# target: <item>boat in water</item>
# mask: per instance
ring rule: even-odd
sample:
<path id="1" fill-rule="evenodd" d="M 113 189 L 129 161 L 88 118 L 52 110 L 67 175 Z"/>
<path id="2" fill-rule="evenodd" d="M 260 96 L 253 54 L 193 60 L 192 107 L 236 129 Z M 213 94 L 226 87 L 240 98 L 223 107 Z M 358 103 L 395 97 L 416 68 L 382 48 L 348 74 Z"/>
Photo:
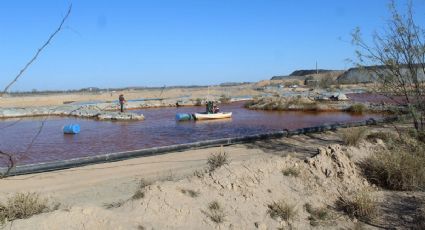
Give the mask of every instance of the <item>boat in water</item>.
<path id="1" fill-rule="evenodd" d="M 195 113 L 194 116 L 196 120 L 203 120 L 216 119 L 220 119 L 231 118 L 232 114 L 232 112 L 220 112 L 216 113 Z"/>

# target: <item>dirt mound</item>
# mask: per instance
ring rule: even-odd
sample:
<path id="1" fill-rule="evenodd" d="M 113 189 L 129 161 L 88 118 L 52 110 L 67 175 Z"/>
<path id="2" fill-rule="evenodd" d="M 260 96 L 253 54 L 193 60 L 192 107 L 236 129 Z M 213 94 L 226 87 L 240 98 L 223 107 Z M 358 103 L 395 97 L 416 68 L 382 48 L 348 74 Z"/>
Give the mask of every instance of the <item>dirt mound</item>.
<path id="1" fill-rule="evenodd" d="M 145 187 L 139 195 L 140 199 L 130 199 L 121 202 L 117 201 L 115 208 L 93 207 L 74 207 L 36 216 L 26 220 L 20 220 L 13 223 L 12 229 L 48 229 L 60 229 L 64 226 L 77 229 L 189 229 L 271 229 L 293 227 L 297 229 L 303 229 L 310 228 L 309 214 L 304 206 L 323 207 L 328 214 L 329 218 L 320 223 L 325 228 L 350 228 L 354 225 L 350 219 L 342 217 L 329 207 L 334 205 L 340 194 L 349 191 L 354 191 L 362 187 L 367 186 L 367 182 L 360 178 L 355 166 L 338 144 L 325 148 L 320 148 L 317 155 L 304 161 L 297 158 L 287 157 L 269 156 L 240 163 L 230 163 L 210 173 L 206 172 L 177 181 L 159 181 Z M 283 200 L 293 207 L 294 217 L 290 220 L 283 220 L 269 215 L 270 204 Z M 219 207 L 212 214 L 210 209 L 211 203 L 215 203 Z M 212 215 L 220 215 L 220 219 L 213 219 Z M 221 224 L 216 222 L 222 220 Z"/>
<path id="2" fill-rule="evenodd" d="M 346 192 L 347 190 L 353 188 L 356 190 L 360 187 L 367 186 L 368 182 L 360 175 L 355 165 L 345 152 L 342 150 L 340 145 L 332 145 L 325 148 L 324 147 L 318 148 L 318 154 L 315 156 L 306 160 L 307 165 L 308 164 L 310 172 L 315 176 L 317 176 L 322 179 L 329 179 L 338 186 L 338 189 L 344 189 L 342 191 Z"/>

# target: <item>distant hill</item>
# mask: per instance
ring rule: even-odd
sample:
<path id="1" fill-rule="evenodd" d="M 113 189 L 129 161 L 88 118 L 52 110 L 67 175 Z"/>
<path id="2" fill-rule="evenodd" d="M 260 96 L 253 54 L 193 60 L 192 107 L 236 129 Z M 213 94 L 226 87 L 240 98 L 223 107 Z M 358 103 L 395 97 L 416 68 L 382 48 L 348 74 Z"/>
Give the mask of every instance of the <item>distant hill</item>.
<path id="1" fill-rule="evenodd" d="M 385 66 L 379 65 L 381 66 L 367 66 L 360 68 L 351 68 L 349 69 L 343 74 L 337 78 L 338 83 L 345 84 L 370 83 L 375 81 L 377 76 L 376 77 L 376 72 L 384 73 L 387 72 L 386 74 L 390 74 Z M 420 69 L 421 66 L 418 66 L 419 72 L 418 70 L 418 75 L 419 79 L 425 79 L 425 74 Z M 407 67 L 402 67 L 401 70 L 402 74 L 407 71 Z"/>
<path id="2" fill-rule="evenodd" d="M 343 72 L 342 70 L 335 70 L 317 69 L 319 70 L 313 69 L 309 69 L 311 70 L 297 70 L 293 71 L 290 75 L 278 76 L 274 76 L 270 79 L 273 80 L 282 80 L 293 79 L 304 80 L 307 75 L 315 75 L 332 74 L 339 74 Z"/>
<path id="3" fill-rule="evenodd" d="M 319 74 L 323 73 L 327 73 L 336 71 L 340 71 L 338 70 L 334 70 L 318 69 L 319 70 L 313 69 L 309 69 L 311 70 L 296 70 L 289 75 L 290 76 L 302 76 L 314 74 L 320 73 Z"/>

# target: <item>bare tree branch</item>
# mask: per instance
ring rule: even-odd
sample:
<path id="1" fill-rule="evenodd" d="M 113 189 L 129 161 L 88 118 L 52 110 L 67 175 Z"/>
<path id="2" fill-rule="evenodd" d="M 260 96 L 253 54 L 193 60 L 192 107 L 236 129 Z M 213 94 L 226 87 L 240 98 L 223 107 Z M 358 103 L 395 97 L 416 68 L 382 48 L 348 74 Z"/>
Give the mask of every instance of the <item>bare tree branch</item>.
<path id="1" fill-rule="evenodd" d="M 0 94 L 0 96 L 7 93 L 8 89 L 18 80 L 32 63 L 36 60 L 39 55 L 49 44 L 55 36 L 59 33 L 63 26 L 63 25 L 69 16 L 71 12 L 72 8 L 72 4 L 71 3 L 66 14 L 62 19 L 61 23 L 60 24 L 57 28 L 50 36 L 46 42 L 40 47 L 30 61 L 26 63 L 26 65 L 22 68 L 18 74 L 4 89 Z"/>
<path id="2" fill-rule="evenodd" d="M 7 177 L 12 169 L 13 169 L 15 165 L 15 161 L 13 159 L 12 154 L 7 153 L 0 151 L 0 156 L 6 156 L 8 158 L 9 164 L 7 167 L 6 173 L 5 171 L 2 175 L 0 172 L 0 179 Z"/>

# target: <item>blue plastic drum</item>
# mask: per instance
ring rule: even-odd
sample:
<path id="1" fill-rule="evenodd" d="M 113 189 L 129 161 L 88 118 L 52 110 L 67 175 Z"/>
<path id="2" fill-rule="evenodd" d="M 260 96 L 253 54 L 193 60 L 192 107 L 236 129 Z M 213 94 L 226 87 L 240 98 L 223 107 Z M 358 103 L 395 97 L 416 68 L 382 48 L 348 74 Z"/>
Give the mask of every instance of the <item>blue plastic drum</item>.
<path id="1" fill-rule="evenodd" d="M 192 119 L 192 115 L 191 114 L 179 113 L 177 114 L 176 115 L 176 121 L 187 121 Z"/>
<path id="2" fill-rule="evenodd" d="M 78 134 L 80 131 L 80 125 L 76 124 L 69 124 L 71 125 L 67 125 L 63 127 L 63 130 L 64 134 Z"/>

